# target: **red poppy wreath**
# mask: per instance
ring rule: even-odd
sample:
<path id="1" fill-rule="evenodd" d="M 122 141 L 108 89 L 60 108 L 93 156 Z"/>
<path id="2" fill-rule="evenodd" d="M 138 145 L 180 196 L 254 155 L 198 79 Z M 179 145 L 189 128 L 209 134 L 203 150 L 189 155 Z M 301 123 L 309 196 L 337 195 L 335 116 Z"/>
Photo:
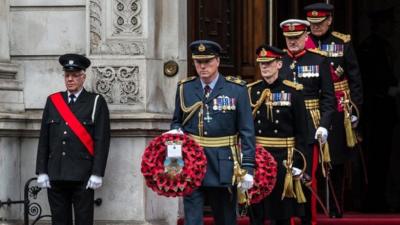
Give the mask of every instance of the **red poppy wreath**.
<path id="1" fill-rule="evenodd" d="M 252 204 L 260 203 L 259 202 L 270 194 L 275 186 L 277 173 L 277 163 L 272 155 L 260 145 L 256 145 L 256 166 L 254 179 L 254 183 L 253 187 L 249 190 L 250 202 Z"/>
<path id="2" fill-rule="evenodd" d="M 184 196 L 193 192 L 193 190 L 200 186 L 205 175 L 207 162 L 205 154 L 202 147 L 198 145 L 195 141 L 185 134 L 164 134 L 153 139 L 146 148 L 142 157 L 141 170 L 146 182 L 146 185 L 158 194 L 169 197 Z M 181 146 L 182 156 L 180 160 L 172 159 L 172 161 L 168 161 L 167 152 L 167 147 L 168 143 L 179 143 Z"/>

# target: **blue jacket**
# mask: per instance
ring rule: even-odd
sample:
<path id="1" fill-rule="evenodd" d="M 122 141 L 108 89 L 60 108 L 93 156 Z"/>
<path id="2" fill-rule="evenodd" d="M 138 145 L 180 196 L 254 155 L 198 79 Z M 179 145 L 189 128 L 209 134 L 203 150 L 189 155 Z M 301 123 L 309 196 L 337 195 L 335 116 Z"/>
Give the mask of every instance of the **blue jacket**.
<path id="1" fill-rule="evenodd" d="M 175 109 L 171 129 L 181 128 L 186 133 L 200 136 L 199 131 L 199 118 L 200 108 L 184 125 L 183 122 L 188 115 L 181 109 L 181 100 L 187 108 L 200 101 L 204 104 L 203 111 L 204 125 L 202 137 L 217 137 L 228 136 L 238 134 L 241 142 L 242 162 L 242 168 L 246 169 L 248 172 L 252 174 L 255 160 L 255 149 L 254 126 L 246 87 L 244 82 L 235 78 L 228 78 L 220 75 L 217 82 L 209 97 L 205 99 L 203 89 L 199 78 L 190 78 L 178 83 Z M 203 182 L 203 186 L 232 186 L 233 165 L 232 152 L 230 146 L 216 148 L 208 147 L 204 147 L 207 160 L 207 171 Z M 180 99 L 180 94 L 179 90 L 181 85 L 183 85 L 183 99 Z"/>

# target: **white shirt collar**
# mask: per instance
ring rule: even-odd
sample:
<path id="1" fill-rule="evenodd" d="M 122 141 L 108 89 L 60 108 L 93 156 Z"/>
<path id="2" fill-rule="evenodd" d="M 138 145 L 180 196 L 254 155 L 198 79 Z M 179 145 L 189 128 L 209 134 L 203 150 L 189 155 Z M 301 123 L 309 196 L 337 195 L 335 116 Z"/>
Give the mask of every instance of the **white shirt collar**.
<path id="1" fill-rule="evenodd" d="M 83 90 L 83 88 L 81 88 L 78 92 L 74 93 L 67 91 L 68 97 L 68 103 L 70 100 L 69 96 L 72 94 L 76 95 L 75 96 L 75 98 L 74 102 L 76 102 L 79 96 Z"/>

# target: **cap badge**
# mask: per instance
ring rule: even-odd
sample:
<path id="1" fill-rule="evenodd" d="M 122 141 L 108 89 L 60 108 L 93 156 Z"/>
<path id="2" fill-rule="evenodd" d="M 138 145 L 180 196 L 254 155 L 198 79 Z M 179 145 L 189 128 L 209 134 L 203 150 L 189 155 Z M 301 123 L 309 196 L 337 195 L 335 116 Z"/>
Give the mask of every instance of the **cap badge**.
<path id="1" fill-rule="evenodd" d="M 206 47 L 201 43 L 198 48 L 198 51 L 203 52 L 206 50 Z"/>
<path id="2" fill-rule="evenodd" d="M 295 31 L 295 25 L 293 24 L 289 24 L 288 26 L 288 30 L 291 31 Z"/>
<path id="3" fill-rule="evenodd" d="M 74 64 L 74 61 L 73 60 L 69 60 L 68 64 L 70 65 Z"/>
<path id="4" fill-rule="evenodd" d="M 318 12 L 314 10 L 313 12 L 312 10 L 312 14 L 311 12 L 312 16 L 318 16 Z"/>
<path id="5" fill-rule="evenodd" d="M 267 56 L 267 52 L 263 47 L 260 53 L 260 56 L 264 57 Z"/>

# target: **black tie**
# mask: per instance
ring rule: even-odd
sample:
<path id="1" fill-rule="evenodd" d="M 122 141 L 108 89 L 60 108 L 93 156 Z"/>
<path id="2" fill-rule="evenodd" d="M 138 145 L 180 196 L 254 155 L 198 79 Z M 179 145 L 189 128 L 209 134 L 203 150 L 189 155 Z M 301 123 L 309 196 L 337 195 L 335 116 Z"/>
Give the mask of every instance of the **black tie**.
<path id="1" fill-rule="evenodd" d="M 71 105 L 73 105 L 75 102 L 75 98 L 77 97 L 73 94 L 70 94 L 69 96 L 70 100 L 68 104 Z"/>
<path id="2" fill-rule="evenodd" d="M 204 94 L 205 98 L 208 98 L 210 94 L 212 89 L 211 89 L 209 85 L 206 85 L 204 88 Z"/>

